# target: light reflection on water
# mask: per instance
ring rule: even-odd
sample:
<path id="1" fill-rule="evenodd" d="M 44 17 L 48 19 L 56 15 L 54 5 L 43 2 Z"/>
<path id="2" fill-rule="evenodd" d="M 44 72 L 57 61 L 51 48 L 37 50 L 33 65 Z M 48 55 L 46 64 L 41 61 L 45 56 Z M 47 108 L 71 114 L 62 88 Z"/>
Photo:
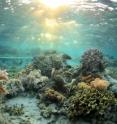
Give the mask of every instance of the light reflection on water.
<path id="1" fill-rule="evenodd" d="M 117 30 L 117 5 L 116 0 L 110 0 L 106 1 L 102 0 L 96 1 L 98 0 L 72 0 L 70 4 L 68 5 L 53 7 L 45 5 L 38 0 L 1 0 L 0 3 L 0 40 L 1 56 L 33 56 L 40 51 L 40 49 L 44 50 L 49 49 L 54 49 L 68 53 L 75 57 L 80 55 L 84 50 L 90 48 L 95 47 L 100 49 L 106 53 L 116 57 L 117 40 L 116 42 L 117 36 L 116 34 Z"/>

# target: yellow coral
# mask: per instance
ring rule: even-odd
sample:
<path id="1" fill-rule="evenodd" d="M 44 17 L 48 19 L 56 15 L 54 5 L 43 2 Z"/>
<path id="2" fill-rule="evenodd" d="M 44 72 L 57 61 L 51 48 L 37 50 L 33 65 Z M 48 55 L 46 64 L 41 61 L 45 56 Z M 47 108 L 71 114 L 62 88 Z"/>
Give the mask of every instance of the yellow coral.
<path id="1" fill-rule="evenodd" d="M 78 84 L 78 88 L 82 89 L 80 88 L 84 89 L 88 89 L 92 87 L 90 86 L 86 83 L 84 82 L 82 82 Z"/>
<path id="2" fill-rule="evenodd" d="M 95 80 L 90 83 L 91 87 L 98 89 L 104 90 L 102 89 L 107 89 L 109 85 L 108 81 L 98 78 L 95 79 Z"/>

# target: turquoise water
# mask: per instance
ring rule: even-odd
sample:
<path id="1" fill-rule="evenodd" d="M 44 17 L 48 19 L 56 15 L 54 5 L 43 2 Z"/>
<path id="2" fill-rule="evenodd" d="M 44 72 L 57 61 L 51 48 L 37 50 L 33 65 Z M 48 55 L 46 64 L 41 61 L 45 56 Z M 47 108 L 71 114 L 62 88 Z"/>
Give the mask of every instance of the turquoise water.
<path id="1" fill-rule="evenodd" d="M 3 57 L 32 57 L 39 54 L 40 51 L 49 49 L 67 53 L 73 57 L 74 59 L 80 56 L 86 49 L 91 48 L 98 48 L 102 50 L 106 54 L 112 56 L 117 57 L 117 18 L 117 0 L 72 0 L 68 3 L 66 5 L 58 6 L 53 7 L 43 2 L 45 0 L 0 0 L 0 56 Z"/>

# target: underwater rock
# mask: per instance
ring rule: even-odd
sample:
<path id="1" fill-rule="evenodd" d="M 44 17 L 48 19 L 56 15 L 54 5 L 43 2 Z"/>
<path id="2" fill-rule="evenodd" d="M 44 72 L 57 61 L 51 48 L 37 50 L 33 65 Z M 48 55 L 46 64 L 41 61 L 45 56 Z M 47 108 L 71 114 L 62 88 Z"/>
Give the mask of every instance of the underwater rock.
<path id="1" fill-rule="evenodd" d="M 58 70 L 59 69 L 64 68 L 62 67 L 66 66 L 66 61 L 70 59 L 71 58 L 67 56 L 67 55 L 55 53 L 52 53 L 48 54 L 43 54 L 39 56 L 34 58 L 33 61 L 33 63 L 32 64 L 35 69 L 40 69 L 42 73 L 42 75 L 46 75 L 46 76 L 50 77 L 51 75 L 52 68 L 54 68 Z"/>
<path id="2" fill-rule="evenodd" d="M 49 80 L 48 81 L 48 77 L 44 76 L 41 75 L 41 71 L 40 70 L 36 70 L 36 69 L 32 71 L 27 75 L 21 76 L 21 78 L 20 78 L 23 85 L 25 89 L 29 91 L 30 90 L 37 91 L 42 88 L 47 84 Z"/>
<path id="3" fill-rule="evenodd" d="M 93 74 L 96 73 L 104 71 L 105 67 L 105 62 L 102 52 L 97 49 L 90 49 L 86 51 L 82 56 L 81 61 L 82 65 L 81 70 L 82 68 L 82 73 L 85 75 L 93 73 Z"/>
<path id="4" fill-rule="evenodd" d="M 105 89 L 106 90 L 109 86 L 109 85 L 108 81 L 100 79 L 101 78 L 96 78 L 94 81 L 90 82 L 90 86 L 97 89 L 104 90 Z"/>

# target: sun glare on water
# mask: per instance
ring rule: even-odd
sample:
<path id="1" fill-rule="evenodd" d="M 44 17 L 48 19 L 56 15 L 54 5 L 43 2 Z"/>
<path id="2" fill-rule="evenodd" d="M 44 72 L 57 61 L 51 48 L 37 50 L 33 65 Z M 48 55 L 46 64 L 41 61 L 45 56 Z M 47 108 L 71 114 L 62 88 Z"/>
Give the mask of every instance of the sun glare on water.
<path id="1" fill-rule="evenodd" d="M 42 0 L 41 3 L 51 8 L 57 8 L 62 6 L 66 6 L 70 4 L 71 0 Z"/>

